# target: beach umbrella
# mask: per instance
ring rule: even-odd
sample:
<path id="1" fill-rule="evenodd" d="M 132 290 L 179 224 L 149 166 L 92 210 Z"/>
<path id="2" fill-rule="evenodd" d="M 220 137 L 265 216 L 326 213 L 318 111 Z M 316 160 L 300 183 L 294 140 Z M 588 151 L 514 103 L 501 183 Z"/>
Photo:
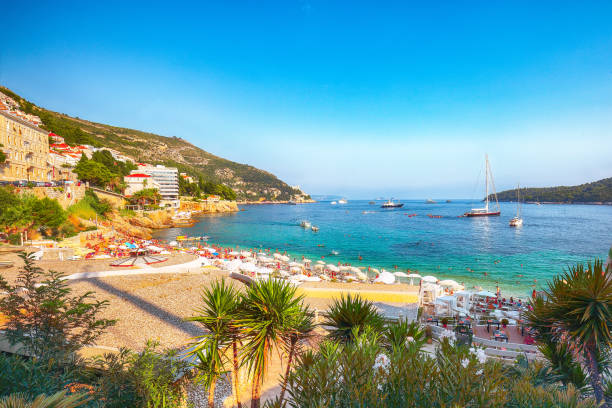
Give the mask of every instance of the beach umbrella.
<path id="1" fill-rule="evenodd" d="M 288 272 L 283 270 L 279 270 L 279 274 L 283 277 L 288 277 L 290 276 L 290 272 L 289 274 Z"/>
<path id="2" fill-rule="evenodd" d="M 357 278 L 362 281 L 366 281 L 368 278 L 366 274 L 360 271 L 359 270 L 356 274 Z"/>
<path id="3" fill-rule="evenodd" d="M 350 266 L 343 265 L 339 267 L 340 271 L 345 271 L 350 270 L 348 271 L 352 270 L 352 267 Z"/>
<path id="4" fill-rule="evenodd" d="M 327 269 L 329 269 L 329 270 L 334 272 L 338 272 L 341 270 L 338 267 L 332 264 L 327 264 Z"/>
<path id="5" fill-rule="evenodd" d="M 395 276 L 391 273 L 386 271 L 384 271 L 380 273 L 380 275 L 373 281 L 376 283 L 393 284 L 396 280 Z"/>
<path id="6" fill-rule="evenodd" d="M 247 251 L 244 251 L 240 252 L 240 255 L 244 257 L 250 257 L 252 256 L 251 252 Z"/>
<path id="7" fill-rule="evenodd" d="M 294 266 L 290 268 L 290 271 L 293 272 L 301 272 L 302 268 L 298 266 Z"/>
<path id="8" fill-rule="evenodd" d="M 330 277 L 329 276 L 325 274 L 321 274 L 320 276 L 319 274 L 319 278 L 323 280 L 328 281 L 330 280 Z"/>
<path id="9" fill-rule="evenodd" d="M 410 278 L 410 285 L 413 285 L 413 278 L 419 278 L 420 280 L 421 276 L 421 275 L 415 273 L 411 273 L 406 276 Z"/>
<path id="10" fill-rule="evenodd" d="M 401 272 L 397 272 L 393 273 L 396 277 L 401 277 L 405 278 L 408 277 L 408 274 L 405 273 L 400 271 Z"/>
<path id="11" fill-rule="evenodd" d="M 206 247 L 202 248 L 202 250 L 212 253 L 215 253 L 216 251 L 216 249 L 209 247 Z"/>
<path id="12" fill-rule="evenodd" d="M 317 264 L 316 266 L 315 264 L 314 270 L 322 270 L 324 267 L 325 266 L 321 264 Z"/>
<path id="13" fill-rule="evenodd" d="M 317 264 L 321 265 L 325 265 L 325 262 L 321 260 L 320 260 L 316 262 Z"/>
<path id="14" fill-rule="evenodd" d="M 422 281 L 426 282 L 435 283 L 439 280 L 436 277 L 432 276 L 424 276 L 426 277 L 422 277 Z"/>
<path id="15" fill-rule="evenodd" d="M 371 271 L 377 274 L 381 273 L 380 272 L 379 270 L 375 268 L 371 268 Z"/>
<path id="16" fill-rule="evenodd" d="M 290 262 L 289 265 L 291 267 L 300 267 L 300 269 L 303 265 L 299 263 L 295 262 Z"/>
<path id="17" fill-rule="evenodd" d="M 462 286 L 457 282 L 453 280 L 449 279 L 447 280 L 443 280 L 437 283 L 441 286 L 455 289 L 456 288 L 461 288 Z"/>
<path id="18" fill-rule="evenodd" d="M 283 255 L 279 253 L 274 253 L 273 256 L 276 259 L 280 259 Z"/>
<path id="19" fill-rule="evenodd" d="M 229 252 L 229 255 L 233 256 L 237 256 L 241 254 L 240 253 L 236 251 L 233 251 Z"/>
<path id="20" fill-rule="evenodd" d="M 309 260 L 311 259 L 305 258 L 301 261 L 304 263 L 310 263 L 313 261 Z"/>
<path id="21" fill-rule="evenodd" d="M 493 298 L 497 296 L 496 295 L 489 291 L 483 290 L 476 293 L 476 295 L 483 297 L 489 297 Z"/>

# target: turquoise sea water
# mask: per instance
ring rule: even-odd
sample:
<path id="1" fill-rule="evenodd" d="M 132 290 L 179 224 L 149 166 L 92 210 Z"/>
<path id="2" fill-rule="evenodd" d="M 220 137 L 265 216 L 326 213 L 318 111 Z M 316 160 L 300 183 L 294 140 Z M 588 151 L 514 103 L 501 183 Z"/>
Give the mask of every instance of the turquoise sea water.
<path id="1" fill-rule="evenodd" d="M 501 203 L 502 216 L 477 218 L 457 217 L 471 208 L 483 205 L 465 200 L 448 203 L 426 204 L 422 201 L 404 201 L 404 208 L 390 210 L 380 208 L 381 201 L 372 206 L 366 201 L 351 201 L 345 205 L 332 205 L 328 202 L 297 205 L 252 205 L 242 206 L 245 210 L 235 214 L 204 216 L 193 228 L 177 228 L 160 231 L 156 238 L 171 239 L 179 235 L 209 235 L 212 242 L 222 245 L 285 251 L 295 257 L 305 256 L 315 260 L 323 257 L 331 263 L 346 262 L 356 265 L 417 270 L 422 275 L 431 274 L 441 279 L 452 278 L 469 286 L 476 285 L 493 290 L 497 284 L 507 293 L 524 295 L 530 292 L 534 284 L 538 287 L 569 264 L 589 260 L 595 257 L 605 258 L 612 243 L 612 207 L 585 205 L 540 205 L 526 204 L 522 206 L 523 226 L 519 228 L 508 227 L 508 220 L 516 214 L 516 203 Z M 299 222 L 306 219 L 321 229 L 317 233 L 301 228 Z M 441 215 L 441 218 L 430 218 L 426 214 Z"/>

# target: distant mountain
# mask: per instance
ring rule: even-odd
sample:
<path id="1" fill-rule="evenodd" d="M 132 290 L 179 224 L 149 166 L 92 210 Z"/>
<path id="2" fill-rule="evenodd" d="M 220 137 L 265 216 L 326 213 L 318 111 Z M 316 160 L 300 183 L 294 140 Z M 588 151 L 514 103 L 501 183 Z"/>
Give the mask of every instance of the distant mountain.
<path id="1" fill-rule="evenodd" d="M 205 180 L 228 185 L 236 192 L 239 200 L 256 200 L 261 197 L 271 200 L 287 200 L 302 193 L 285 183 L 269 172 L 244 164 L 237 163 L 214 155 L 195 146 L 182 138 L 168 137 L 136 130 L 97 123 L 55 112 L 37 106 L 4 87 L 0 86 L 0 92 L 14 99 L 25 113 L 29 113 L 39 116 L 42 122 L 42 127 L 63 137 L 69 145 L 86 144 L 95 146 L 112 148 L 141 162 L 172 166 L 196 178 L 201 177 Z"/>
<path id="2" fill-rule="evenodd" d="M 583 184 L 576 186 L 564 186 L 541 188 L 520 188 L 520 194 L 521 201 L 533 201 L 563 203 L 605 203 L 612 204 L 612 178 L 607 178 L 595 182 Z M 497 194 L 499 201 L 516 201 L 517 194 L 516 189 L 503 191 Z M 489 199 L 495 199 L 492 194 Z"/>

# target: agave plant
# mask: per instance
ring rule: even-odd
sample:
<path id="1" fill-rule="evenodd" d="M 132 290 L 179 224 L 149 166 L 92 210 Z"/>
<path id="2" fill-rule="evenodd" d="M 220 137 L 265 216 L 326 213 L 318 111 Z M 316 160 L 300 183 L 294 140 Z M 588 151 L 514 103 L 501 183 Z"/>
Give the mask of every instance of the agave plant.
<path id="1" fill-rule="evenodd" d="M 608 399 L 604 402 L 605 397 L 601 371 L 598 357 L 612 346 L 612 268 L 608 267 L 604 270 L 602 261 L 597 260 L 593 263 L 588 263 L 586 270 L 582 264 L 572 267 L 549 283 L 544 296 L 539 296 L 531 302 L 531 310 L 525 315 L 532 326 L 538 330 L 541 339 L 551 338 L 559 342 L 565 342 L 574 347 L 577 354 L 584 357 L 592 389 L 597 402 L 608 407 L 612 406 L 612 400 Z"/>
<path id="2" fill-rule="evenodd" d="M 83 405 L 89 401 L 85 394 L 76 393 L 76 394 L 66 395 L 66 391 L 61 391 L 50 396 L 42 395 L 37 396 L 34 400 L 30 401 L 25 394 L 12 394 L 0 398 L 0 408 L 75 408 Z"/>
<path id="3" fill-rule="evenodd" d="M 241 356 L 249 371 L 253 376 L 251 403 L 252 408 L 260 408 L 261 389 L 269 364 L 271 355 L 274 349 L 279 349 L 287 335 L 292 331 L 299 315 L 303 312 L 302 301 L 303 297 L 296 295 L 296 288 L 286 281 L 271 279 L 266 281 L 262 281 L 248 287 L 242 297 L 237 326 L 244 334 L 245 344 L 241 351 Z"/>
<path id="4" fill-rule="evenodd" d="M 390 351 L 398 349 L 398 348 L 411 347 L 415 348 L 415 351 L 420 351 L 425 343 L 426 342 L 425 333 L 418 323 L 419 322 L 410 322 L 406 319 L 400 319 L 398 322 L 392 322 L 387 324 L 383 333 L 383 341 L 386 348 Z"/>
<path id="5" fill-rule="evenodd" d="M 350 342 L 354 340 L 353 329 L 357 329 L 357 333 L 362 332 L 367 326 L 379 332 L 383 327 L 384 321 L 382 317 L 371 302 L 363 299 L 358 295 L 354 296 L 350 294 L 346 296 L 343 294 L 340 299 L 335 300 L 328 310 L 326 318 L 322 324 L 330 327 L 329 332 L 330 339 L 338 340 L 342 342 Z"/>
<path id="6" fill-rule="evenodd" d="M 202 306 L 196 310 L 197 315 L 187 319 L 200 323 L 207 332 L 201 336 L 197 337 L 190 351 L 190 355 L 196 355 L 199 360 L 198 368 L 202 374 L 202 378 L 208 389 L 208 403 L 210 408 L 214 407 L 214 395 L 216 383 L 220 375 L 224 374 L 227 363 L 227 350 L 232 346 L 234 379 L 234 392 L 237 406 L 241 407 L 239 395 L 237 346 L 239 335 L 235 322 L 238 310 L 238 292 L 231 286 L 226 284 L 224 280 L 212 282 L 210 288 L 205 288 L 202 294 Z"/>

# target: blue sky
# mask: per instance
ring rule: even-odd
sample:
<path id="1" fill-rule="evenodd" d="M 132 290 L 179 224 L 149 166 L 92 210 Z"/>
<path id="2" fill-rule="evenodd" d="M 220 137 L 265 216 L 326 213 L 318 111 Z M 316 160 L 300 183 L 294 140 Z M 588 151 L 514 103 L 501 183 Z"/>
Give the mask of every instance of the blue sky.
<path id="1" fill-rule="evenodd" d="M 409 198 L 474 197 L 474 187 L 485 153 L 489 153 L 498 190 L 516 185 L 539 186 L 576 184 L 612 176 L 612 2 L 374 2 L 288 1 L 271 2 L 32 2 L 26 9 L 16 1 L 3 6 L 3 42 L 0 48 L 0 83 L 47 108 L 91 120 L 183 138 L 212 153 L 269 170 L 290 184 L 300 184 L 307 192 L 368 198 L 381 195 Z"/>

